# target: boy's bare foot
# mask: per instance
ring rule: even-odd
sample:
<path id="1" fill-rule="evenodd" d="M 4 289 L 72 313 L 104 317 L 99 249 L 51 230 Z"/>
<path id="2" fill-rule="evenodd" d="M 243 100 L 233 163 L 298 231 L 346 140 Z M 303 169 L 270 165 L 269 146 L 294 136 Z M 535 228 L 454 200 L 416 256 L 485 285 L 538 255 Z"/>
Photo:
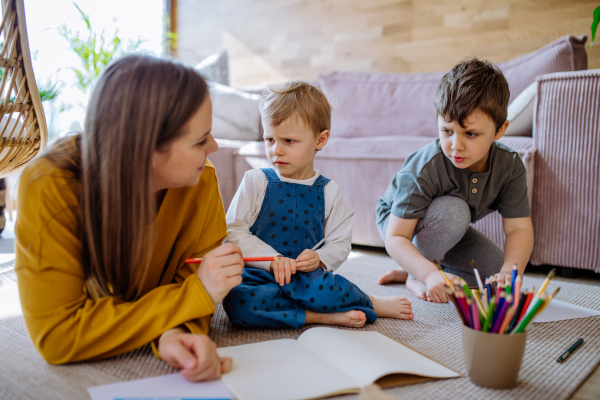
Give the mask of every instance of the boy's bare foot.
<path id="1" fill-rule="evenodd" d="M 322 313 L 317 313 L 307 310 L 306 312 L 305 324 L 316 323 L 331 325 L 335 325 L 358 328 L 364 326 L 366 322 L 366 316 L 363 311 L 353 310 L 345 312 L 324 314 Z"/>
<path id="2" fill-rule="evenodd" d="M 410 290 L 419 298 L 423 300 L 430 301 L 434 300 L 430 297 L 429 297 L 427 293 L 427 289 L 426 285 L 417 279 L 409 278 L 406 282 L 406 287 Z"/>
<path id="3" fill-rule="evenodd" d="M 411 303 L 405 298 L 393 296 L 369 296 L 373 304 L 374 309 L 378 317 L 385 317 L 408 320 L 413 319 L 414 315 L 412 311 Z"/>
<path id="4" fill-rule="evenodd" d="M 389 283 L 403 283 L 407 281 L 408 275 L 407 271 L 401 270 L 396 269 L 394 270 L 390 270 L 388 271 L 378 279 L 378 284 L 382 285 Z"/>

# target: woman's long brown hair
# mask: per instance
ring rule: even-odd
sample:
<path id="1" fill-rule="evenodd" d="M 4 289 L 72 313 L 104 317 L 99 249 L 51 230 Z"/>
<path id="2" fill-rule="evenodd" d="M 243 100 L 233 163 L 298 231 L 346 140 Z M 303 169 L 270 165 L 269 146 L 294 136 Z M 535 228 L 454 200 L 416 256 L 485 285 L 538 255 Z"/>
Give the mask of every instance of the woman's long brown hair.
<path id="1" fill-rule="evenodd" d="M 207 93 L 207 85 L 201 76 L 191 68 L 166 60 L 147 56 L 129 55 L 116 60 L 101 75 L 92 93 L 87 110 L 84 129 L 80 141 L 80 161 L 67 165 L 80 179 L 80 235 L 82 246 L 82 266 L 85 274 L 87 291 L 92 298 L 111 296 L 128 302 L 138 297 L 146 274 L 154 242 L 154 222 L 156 215 L 156 199 L 152 183 L 152 161 L 154 152 L 163 149 L 180 134 L 182 127 L 200 106 Z"/>

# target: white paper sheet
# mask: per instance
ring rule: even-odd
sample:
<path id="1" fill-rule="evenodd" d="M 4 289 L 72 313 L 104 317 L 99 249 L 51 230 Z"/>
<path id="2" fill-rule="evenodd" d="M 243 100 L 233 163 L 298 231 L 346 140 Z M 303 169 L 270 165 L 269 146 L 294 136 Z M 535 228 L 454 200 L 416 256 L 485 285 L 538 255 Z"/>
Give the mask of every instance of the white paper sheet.
<path id="1" fill-rule="evenodd" d="M 190 382 L 183 378 L 179 373 L 131 381 L 122 382 L 88 388 L 88 392 L 92 400 L 201 400 L 219 400 L 232 399 L 233 397 L 221 380 L 217 380 L 208 382 L 194 383 Z"/>
<path id="2" fill-rule="evenodd" d="M 595 310 L 575 305 L 558 300 L 551 300 L 543 312 L 534 319 L 533 323 L 541 323 L 589 317 L 594 316 L 599 316 L 600 312 Z"/>

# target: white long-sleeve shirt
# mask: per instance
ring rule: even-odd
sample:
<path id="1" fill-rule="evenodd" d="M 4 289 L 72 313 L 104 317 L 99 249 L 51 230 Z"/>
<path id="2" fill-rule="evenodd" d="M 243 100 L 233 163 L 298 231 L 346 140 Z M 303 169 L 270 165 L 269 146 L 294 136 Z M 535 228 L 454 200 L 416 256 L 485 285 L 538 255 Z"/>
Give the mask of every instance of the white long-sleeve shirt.
<path id="1" fill-rule="evenodd" d="M 275 249 L 250 232 L 250 229 L 256 220 L 262 205 L 269 180 L 261 169 L 254 169 L 246 172 L 244 177 L 231 203 L 226 215 L 227 229 L 227 235 L 226 242 L 230 242 L 241 248 L 244 257 L 273 256 L 281 255 Z M 320 249 L 316 250 L 320 259 L 329 271 L 334 271 L 346 260 L 351 250 L 352 228 L 352 223 L 350 218 L 342 224 L 324 244 Z M 338 185 L 331 180 L 324 188 L 325 214 L 325 219 L 324 238 L 344 220 L 349 214 Z M 312 185 L 320 175 L 318 169 L 312 178 L 301 180 L 285 178 L 275 171 L 281 181 L 291 183 L 306 185 Z M 248 265 L 266 270 L 270 270 L 270 262 L 253 262 Z"/>

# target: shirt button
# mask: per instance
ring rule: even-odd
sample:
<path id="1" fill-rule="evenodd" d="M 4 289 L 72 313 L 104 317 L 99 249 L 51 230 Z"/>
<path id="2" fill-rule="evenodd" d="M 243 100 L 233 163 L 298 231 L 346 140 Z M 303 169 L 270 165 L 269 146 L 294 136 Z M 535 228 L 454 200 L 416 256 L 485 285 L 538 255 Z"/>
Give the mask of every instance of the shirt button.
<path id="1" fill-rule="evenodd" d="M 473 188 L 472 191 L 473 194 L 476 194 L 477 193 L 477 189 L 475 188 Z"/>
<path id="2" fill-rule="evenodd" d="M 472 183 L 475 183 L 473 184 L 477 183 L 477 178 L 473 178 L 472 181 Z"/>

